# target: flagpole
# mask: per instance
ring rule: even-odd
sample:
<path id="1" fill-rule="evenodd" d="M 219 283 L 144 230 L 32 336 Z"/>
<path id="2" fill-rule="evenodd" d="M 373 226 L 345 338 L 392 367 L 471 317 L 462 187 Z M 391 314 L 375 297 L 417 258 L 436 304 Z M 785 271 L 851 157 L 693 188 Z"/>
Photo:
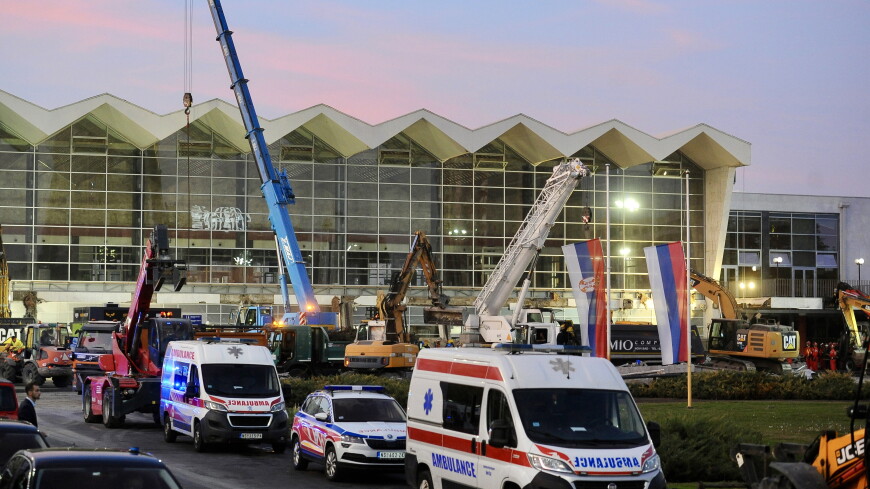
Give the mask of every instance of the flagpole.
<path id="1" fill-rule="evenodd" d="M 610 360 L 611 352 L 611 296 L 611 248 L 610 225 L 610 188 L 609 184 L 610 168 L 609 163 L 605 165 L 606 169 L 606 197 L 605 201 L 606 209 L 606 241 L 607 245 L 606 258 L 606 312 L 607 318 L 606 322 L 607 338 L 607 359 Z"/>
<path id="2" fill-rule="evenodd" d="M 686 258 L 687 300 L 686 329 L 687 361 L 687 407 L 692 409 L 692 358 L 691 339 L 692 335 L 691 326 L 691 295 L 692 291 L 691 280 L 691 259 L 690 219 L 690 205 L 689 172 L 685 171 L 686 184 Z"/>

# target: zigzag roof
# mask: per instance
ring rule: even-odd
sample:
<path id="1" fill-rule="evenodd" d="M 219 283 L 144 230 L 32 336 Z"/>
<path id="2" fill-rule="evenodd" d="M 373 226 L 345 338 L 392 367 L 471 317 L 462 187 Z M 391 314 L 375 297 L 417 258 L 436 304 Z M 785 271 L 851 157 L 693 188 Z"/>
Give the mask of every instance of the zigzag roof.
<path id="1" fill-rule="evenodd" d="M 423 108 L 376 125 L 369 124 L 324 104 L 320 104 L 273 120 L 259 118 L 268 144 L 301 127 L 309 131 L 346 157 L 374 148 L 403 132 L 441 161 L 467 153 L 472 153 L 499 138 L 532 164 L 572 155 L 590 144 L 605 154 L 618 166 L 624 168 L 663 159 L 679 149 L 704 169 L 746 166 L 751 163 L 749 143 L 703 123 L 659 139 L 615 119 L 568 134 L 520 113 L 473 130 Z M 182 111 L 161 115 L 106 93 L 53 109 L 47 109 L 0 90 L 0 120 L 29 144 L 36 146 L 64 127 L 89 114 L 93 114 L 139 148 L 145 148 L 166 138 L 184 127 L 187 119 Z M 220 99 L 213 99 L 193 106 L 190 121 L 200 120 L 242 151 L 249 148 L 237 106 Z"/>

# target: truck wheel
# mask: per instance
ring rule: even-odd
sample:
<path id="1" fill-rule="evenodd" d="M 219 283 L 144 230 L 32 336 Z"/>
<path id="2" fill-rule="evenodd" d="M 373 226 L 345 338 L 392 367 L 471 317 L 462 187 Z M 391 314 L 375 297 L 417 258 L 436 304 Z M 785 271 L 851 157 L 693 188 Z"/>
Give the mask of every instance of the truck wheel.
<path id="1" fill-rule="evenodd" d="M 111 387 L 103 390 L 102 420 L 105 427 L 113 429 L 119 426 L 121 420 L 116 417 L 112 409 L 112 400 L 113 396 Z"/>
<path id="2" fill-rule="evenodd" d="M 298 471 L 302 471 L 307 469 L 308 464 L 307 460 L 303 458 L 301 451 L 301 445 L 298 436 L 294 436 L 292 440 L 292 456 L 293 468 Z"/>
<path id="3" fill-rule="evenodd" d="M 82 404 L 83 406 L 83 415 L 85 423 L 95 423 L 100 420 L 99 416 L 93 414 L 92 405 L 92 395 L 89 386 L 85 387 Z"/>
<path id="4" fill-rule="evenodd" d="M 52 381 L 55 386 L 59 388 L 61 388 L 69 386 L 71 382 L 71 377 L 67 376 L 64 376 L 60 377 L 52 377 Z"/>
<path id="5" fill-rule="evenodd" d="M 338 459 L 337 454 L 333 446 L 329 445 L 326 449 L 324 464 L 325 466 L 325 473 L 328 480 L 333 481 L 339 481 L 343 474 L 338 464 Z"/>
<path id="6" fill-rule="evenodd" d="M 177 433 L 172 428 L 171 423 L 171 419 L 168 414 L 166 414 L 163 421 L 164 441 L 168 443 L 174 443 L 177 438 Z"/>
<path id="7" fill-rule="evenodd" d="M 417 489 L 434 489 L 434 487 L 431 476 L 430 472 L 426 469 L 421 469 L 418 474 L 417 483 Z"/>
<path id="8" fill-rule="evenodd" d="M 199 421 L 195 421 L 194 425 L 193 434 L 193 439 L 194 447 L 197 452 L 206 452 L 208 448 L 207 444 L 204 439 L 202 433 L 201 424 Z"/>
<path id="9" fill-rule="evenodd" d="M 4 378 L 12 382 L 16 381 L 16 375 L 15 368 L 11 365 L 7 363 L 3 363 L 0 367 L 0 378 Z"/>
<path id="10" fill-rule="evenodd" d="M 36 384 L 41 386 L 45 382 L 45 378 L 38 374 L 38 367 L 33 363 L 29 363 L 25 365 L 22 371 L 22 379 L 25 384 L 31 383 L 32 382 Z"/>

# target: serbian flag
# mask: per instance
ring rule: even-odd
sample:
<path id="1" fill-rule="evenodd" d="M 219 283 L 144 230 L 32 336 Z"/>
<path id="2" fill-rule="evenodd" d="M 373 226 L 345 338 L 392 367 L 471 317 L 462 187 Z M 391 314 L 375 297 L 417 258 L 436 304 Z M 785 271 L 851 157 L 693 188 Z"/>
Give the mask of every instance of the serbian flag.
<path id="1" fill-rule="evenodd" d="M 667 365 L 688 361 L 687 336 L 687 273 L 684 253 L 680 242 L 666 244 L 644 248 L 652 292 L 662 355 L 662 364 Z"/>
<path id="2" fill-rule="evenodd" d="M 591 347 L 594 356 L 606 358 L 608 350 L 607 339 L 608 318 L 606 309 L 605 270 L 605 263 L 600 240 L 596 238 L 592 240 L 566 245 L 562 247 L 572 289 L 576 302 L 580 324 L 581 338 L 582 345 Z"/>

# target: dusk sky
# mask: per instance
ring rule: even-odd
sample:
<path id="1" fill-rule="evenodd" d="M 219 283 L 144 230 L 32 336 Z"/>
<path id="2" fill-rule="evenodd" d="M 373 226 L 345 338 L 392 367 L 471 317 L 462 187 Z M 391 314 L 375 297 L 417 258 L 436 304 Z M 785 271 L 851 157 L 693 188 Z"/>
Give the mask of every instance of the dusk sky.
<path id="1" fill-rule="evenodd" d="M 532 2 L 449 0 L 427 2 L 368 0 L 364 1 L 224 0 L 224 7 L 259 116 L 270 120 L 323 102 L 372 125 L 424 108 L 473 129 L 521 113 L 568 133 L 615 118 L 658 138 L 703 122 L 752 144 L 752 166 L 739 170 L 735 191 L 868 197 L 864 155 L 870 151 L 870 1 L 581 0 Z M 184 87 L 184 0 L 42 0 L 4 3 L 0 20 L 0 41 L 5 55 L 0 70 L 0 89 L 50 110 L 103 93 L 109 93 L 160 114 L 181 110 Z M 235 103 L 206 0 L 193 1 L 192 92 L 196 103 L 219 97 Z"/>

